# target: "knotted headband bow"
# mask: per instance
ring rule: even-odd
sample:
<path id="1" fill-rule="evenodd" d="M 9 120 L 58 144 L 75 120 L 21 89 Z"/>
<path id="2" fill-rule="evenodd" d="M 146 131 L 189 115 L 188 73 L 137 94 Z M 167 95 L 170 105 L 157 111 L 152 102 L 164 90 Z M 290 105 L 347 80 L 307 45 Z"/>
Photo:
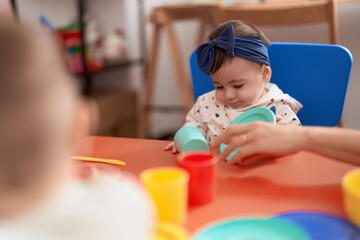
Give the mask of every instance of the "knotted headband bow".
<path id="1" fill-rule="evenodd" d="M 219 36 L 219 37 L 201 45 L 196 49 L 197 58 L 197 62 L 200 69 L 208 76 L 214 63 L 214 55 L 216 47 L 224 50 L 228 55 L 241 57 L 249 60 L 268 65 L 270 65 L 268 54 L 268 44 L 260 38 L 251 36 L 234 36 L 234 31 L 231 23 Z"/>

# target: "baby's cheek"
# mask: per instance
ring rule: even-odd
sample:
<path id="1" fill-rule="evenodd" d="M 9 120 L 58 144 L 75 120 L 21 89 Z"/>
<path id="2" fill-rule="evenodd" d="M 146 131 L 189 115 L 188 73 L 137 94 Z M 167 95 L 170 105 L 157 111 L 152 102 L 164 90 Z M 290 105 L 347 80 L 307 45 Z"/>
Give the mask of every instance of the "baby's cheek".
<path id="1" fill-rule="evenodd" d="M 221 104 L 225 104 L 224 101 L 224 97 L 221 91 L 217 90 L 215 90 L 215 94 L 216 100 L 220 102 Z"/>
<path id="2" fill-rule="evenodd" d="M 256 94 L 251 94 L 251 92 L 246 92 L 242 94 L 241 97 L 242 102 L 246 104 L 247 105 L 252 105 L 256 103 L 257 103 L 258 98 Z"/>
<path id="3" fill-rule="evenodd" d="M 243 91 L 241 97 L 242 97 L 242 101 L 248 105 L 251 105 L 256 104 L 261 97 L 261 93 L 258 91 L 253 90 L 255 89 L 250 89 L 246 91 L 244 88 L 245 91 Z"/>

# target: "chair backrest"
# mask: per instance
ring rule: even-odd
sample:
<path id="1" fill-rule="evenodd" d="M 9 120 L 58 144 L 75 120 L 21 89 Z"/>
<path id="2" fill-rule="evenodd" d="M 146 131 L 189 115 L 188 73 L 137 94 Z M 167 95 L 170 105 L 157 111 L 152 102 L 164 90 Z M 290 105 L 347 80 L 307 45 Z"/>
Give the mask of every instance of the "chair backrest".
<path id="1" fill-rule="evenodd" d="M 293 43 L 272 43 L 269 49 L 269 55 L 271 64 L 272 72 L 271 82 L 277 84 L 281 90 L 298 100 L 303 105 L 303 109 L 298 112 L 298 116 L 303 125 L 328 126 L 336 126 L 341 118 L 349 79 L 352 65 L 352 56 L 348 49 L 339 45 L 317 44 Z M 205 75 L 198 67 L 196 59 L 196 52 L 194 51 L 191 56 L 190 61 L 194 95 L 196 100 L 201 95 L 214 89 L 210 76 Z"/>
<path id="2" fill-rule="evenodd" d="M 236 19 L 252 23 L 258 26 L 274 26 L 295 25 L 317 23 L 327 23 L 329 28 L 329 43 L 334 44 L 339 44 L 338 23 L 337 0 L 327 0 L 307 1 L 301 1 L 278 3 L 272 3 L 248 4 L 244 3 L 235 5 L 229 5 L 219 4 L 214 10 L 214 15 L 215 19 L 218 24 L 227 21 Z"/>

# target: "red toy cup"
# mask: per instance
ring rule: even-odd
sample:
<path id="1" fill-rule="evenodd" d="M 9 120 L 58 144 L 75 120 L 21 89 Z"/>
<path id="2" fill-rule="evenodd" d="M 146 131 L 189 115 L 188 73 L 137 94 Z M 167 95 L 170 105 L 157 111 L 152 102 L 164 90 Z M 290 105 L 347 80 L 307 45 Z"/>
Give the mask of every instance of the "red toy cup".
<path id="1" fill-rule="evenodd" d="M 190 176 L 189 183 L 189 204 L 202 204 L 210 202 L 214 199 L 216 191 L 216 186 L 217 166 L 218 158 L 208 152 L 202 151 L 191 151 L 180 154 L 177 160 L 178 166 L 188 171 Z"/>

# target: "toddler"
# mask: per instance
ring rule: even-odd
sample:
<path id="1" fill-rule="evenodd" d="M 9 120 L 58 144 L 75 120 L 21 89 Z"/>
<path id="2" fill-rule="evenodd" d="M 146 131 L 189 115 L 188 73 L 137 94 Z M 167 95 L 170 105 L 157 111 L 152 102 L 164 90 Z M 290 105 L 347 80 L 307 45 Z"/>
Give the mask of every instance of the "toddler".
<path id="1" fill-rule="evenodd" d="M 257 27 L 252 24 L 243 22 L 238 20 L 232 20 L 224 23 L 215 28 L 210 34 L 207 43 L 201 45 L 196 49 L 198 65 L 205 74 L 210 75 L 215 86 L 215 90 L 198 97 L 197 101 L 187 115 L 185 126 L 194 126 L 201 130 L 209 144 L 210 144 L 227 128 L 234 119 L 244 112 L 255 107 L 265 107 L 269 108 L 276 114 L 277 124 L 295 126 L 302 126 L 296 114 L 303 107 L 300 103 L 288 95 L 283 93 L 275 84 L 269 83 L 271 76 L 271 72 L 270 63 L 268 55 L 268 47 L 270 43 L 264 33 Z M 165 149 L 173 149 L 173 153 L 177 151 L 173 143 L 170 143 Z"/>
<path id="2" fill-rule="evenodd" d="M 136 182 L 121 176 L 117 178 L 103 175 L 93 176 L 85 182 L 81 182 L 74 177 L 70 157 L 79 138 L 88 134 L 90 124 L 88 104 L 79 99 L 74 80 L 67 71 L 52 39 L 47 34 L 21 25 L 8 19 L 0 19 L 0 117 L 0 239 L 72 240 L 127 239 L 150 239 L 152 230 L 152 209 L 147 196 Z"/>

